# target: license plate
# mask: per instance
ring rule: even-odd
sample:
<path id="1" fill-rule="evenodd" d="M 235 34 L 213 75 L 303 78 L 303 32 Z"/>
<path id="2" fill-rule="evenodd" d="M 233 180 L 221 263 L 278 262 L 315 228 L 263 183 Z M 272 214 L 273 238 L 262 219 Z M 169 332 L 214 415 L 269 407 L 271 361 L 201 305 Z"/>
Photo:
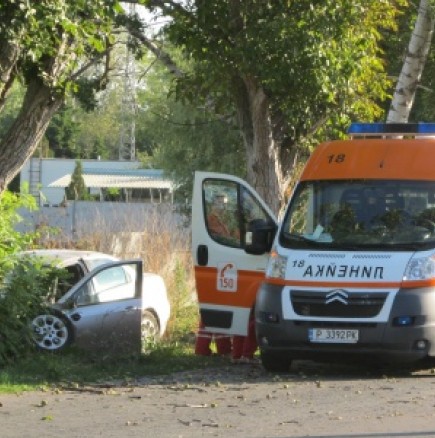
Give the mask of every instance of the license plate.
<path id="1" fill-rule="evenodd" d="M 359 331 L 352 329 L 332 329 L 314 328 L 310 328 L 309 331 L 309 338 L 310 342 L 319 343 L 354 343 L 358 342 L 359 338 Z"/>

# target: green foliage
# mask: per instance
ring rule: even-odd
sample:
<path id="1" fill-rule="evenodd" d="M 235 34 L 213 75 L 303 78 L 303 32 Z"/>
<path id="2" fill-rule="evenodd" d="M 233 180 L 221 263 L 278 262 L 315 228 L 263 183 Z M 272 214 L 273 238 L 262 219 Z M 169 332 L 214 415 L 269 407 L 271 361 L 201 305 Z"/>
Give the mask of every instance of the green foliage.
<path id="1" fill-rule="evenodd" d="M 71 181 L 69 185 L 65 188 L 66 198 L 69 200 L 85 200 L 89 199 L 89 194 L 84 181 L 82 164 L 80 160 L 77 160 L 75 168 L 71 177 Z"/>
<path id="2" fill-rule="evenodd" d="M 151 158 L 154 166 L 165 170 L 177 184 L 176 196 L 182 201 L 190 198 L 193 174 L 197 169 L 229 173 L 243 177 L 246 173 L 246 168 L 244 152 L 240 131 L 234 123 L 233 113 L 222 115 L 217 115 L 212 108 L 208 108 L 199 95 L 195 103 L 177 101 L 175 95 L 170 93 L 173 80 L 162 66 L 157 64 L 147 74 L 147 86 L 138 93 L 137 99 L 139 106 L 142 110 L 137 114 L 137 124 L 136 141 L 139 149 L 148 151 L 145 160 Z M 171 51 L 173 58 L 182 63 L 185 70 L 189 70 L 189 63 L 179 59 L 180 54 L 176 51 Z"/>
<path id="3" fill-rule="evenodd" d="M 24 234 L 15 230 L 15 225 L 21 221 L 22 219 L 18 212 L 18 209 L 24 207 L 30 210 L 36 210 L 36 203 L 33 196 L 24 194 L 22 195 L 18 195 L 7 191 L 0 194 L 0 260 L 7 259 L 11 254 L 24 249 L 31 245 L 36 237 L 36 234 Z"/>
<path id="4" fill-rule="evenodd" d="M 5 191 L 0 196 L 0 366 L 25 354 L 32 348 L 28 326 L 29 318 L 42 308 L 47 299 L 54 276 L 59 276 L 58 272 L 49 267 L 44 267 L 40 261 L 23 257 L 17 257 L 17 253 L 31 247 L 37 236 L 36 233 L 23 234 L 16 231 L 15 226 L 21 219 L 17 211 L 22 207 L 29 209 L 35 209 L 35 199 L 29 195 L 18 195 Z"/>
<path id="5" fill-rule="evenodd" d="M 32 75 L 38 75 L 53 87 L 64 89 L 71 85 L 71 72 L 77 65 L 77 58 L 87 57 L 91 58 L 97 56 L 113 43 L 113 36 L 112 32 L 117 16 L 124 13 L 119 1 L 113 0 L 96 0 L 91 2 L 85 1 L 46 0 L 26 2 L 18 2 L 14 0 L 5 0 L 0 3 L 0 40 L 16 43 L 20 46 L 20 57 L 22 71 L 25 77 Z M 57 73 L 50 74 L 47 70 L 46 60 L 51 56 L 64 50 L 63 62 L 70 64 L 67 69 L 59 69 Z M 68 47 L 60 49 L 68 41 Z"/>
<path id="6" fill-rule="evenodd" d="M 52 119 L 46 133 L 51 150 L 56 157 L 84 159 L 118 159 L 118 154 L 120 131 L 120 109 L 121 97 L 117 86 L 101 94 L 97 109 L 93 111 L 85 111 L 82 106 L 77 105 L 74 99 L 66 99 L 64 106 Z M 137 148 L 140 150 L 140 143 Z"/>
<path id="7" fill-rule="evenodd" d="M 236 2 L 217 0 L 198 0 L 188 4 L 185 9 L 168 7 L 164 10 L 174 18 L 166 27 L 166 32 L 172 42 L 183 49 L 186 57 L 196 61 L 194 72 L 178 81 L 177 89 L 178 95 L 192 101 L 199 95 L 213 95 L 218 111 L 238 101 L 239 81 L 257 81 L 263 88 L 270 101 L 273 114 L 284 114 L 280 132 L 289 137 L 292 143 L 304 141 L 316 131 L 324 136 L 339 133 L 333 127 L 344 127 L 351 119 L 372 120 L 381 117 L 383 108 L 378 104 L 388 97 L 386 93 L 389 82 L 385 71 L 380 45 L 381 29 L 395 29 L 397 8 L 405 5 L 404 1 L 375 0 L 338 2 L 331 0 L 314 3 L 308 0 L 293 2 L 278 2 L 255 0 Z M 318 127 L 327 127 L 322 131 L 318 131 Z"/>
<path id="8" fill-rule="evenodd" d="M 54 280 L 61 275 L 56 269 L 50 266 L 45 266 L 42 261 L 29 257 L 18 257 L 11 255 L 6 259 L 0 259 L 2 284 L 0 291 L 0 362 L 1 366 L 27 354 L 34 348 L 29 327 L 30 320 L 39 313 L 44 311 L 53 291 Z"/>
<path id="9" fill-rule="evenodd" d="M 46 136 L 48 140 L 50 149 L 56 157 L 75 158 L 80 158 L 82 154 L 77 149 L 76 139 L 78 134 L 79 124 L 77 121 L 77 115 L 83 112 L 79 109 L 72 105 L 68 106 L 64 105 L 52 119 L 46 132 Z"/>

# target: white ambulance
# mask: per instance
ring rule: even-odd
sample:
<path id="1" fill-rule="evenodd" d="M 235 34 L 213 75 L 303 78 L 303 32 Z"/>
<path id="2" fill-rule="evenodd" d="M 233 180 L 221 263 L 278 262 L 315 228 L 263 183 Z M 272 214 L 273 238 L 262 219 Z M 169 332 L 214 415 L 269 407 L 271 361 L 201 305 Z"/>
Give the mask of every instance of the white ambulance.
<path id="1" fill-rule="evenodd" d="M 401 363 L 430 359 L 435 356 L 435 124 L 352 124 L 348 140 L 326 142 L 318 146 L 307 163 L 279 225 L 270 210 L 251 187 L 241 179 L 223 174 L 197 172 L 195 176 L 192 218 L 192 247 L 201 319 L 208 331 L 232 334 L 246 334 L 250 312 L 255 309 L 256 332 L 263 366 L 270 371 L 287 371 L 293 359 L 370 358 Z M 218 210 L 223 218 L 223 225 L 212 218 L 215 199 L 221 200 Z"/>

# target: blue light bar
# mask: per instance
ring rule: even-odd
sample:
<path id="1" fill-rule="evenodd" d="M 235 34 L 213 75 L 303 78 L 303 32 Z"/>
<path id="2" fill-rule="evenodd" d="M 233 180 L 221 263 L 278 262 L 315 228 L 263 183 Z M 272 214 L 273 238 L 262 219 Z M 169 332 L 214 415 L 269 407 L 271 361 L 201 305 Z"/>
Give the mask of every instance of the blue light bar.
<path id="1" fill-rule="evenodd" d="M 376 135 L 378 136 L 388 134 L 407 135 L 435 135 L 435 123 L 352 123 L 348 130 L 348 135 Z"/>

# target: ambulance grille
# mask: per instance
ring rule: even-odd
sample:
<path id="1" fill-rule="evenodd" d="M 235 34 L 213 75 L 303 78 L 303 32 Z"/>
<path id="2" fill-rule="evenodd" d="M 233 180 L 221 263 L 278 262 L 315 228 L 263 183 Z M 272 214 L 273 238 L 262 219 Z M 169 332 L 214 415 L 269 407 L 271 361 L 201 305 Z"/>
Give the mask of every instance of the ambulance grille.
<path id="1" fill-rule="evenodd" d="M 295 313 L 301 316 L 322 317 L 365 318 L 375 317 L 380 313 L 388 294 L 387 292 L 372 293 L 358 292 L 348 292 L 346 297 L 341 296 L 331 300 L 330 292 L 305 291 L 292 290 L 290 293 L 290 299 Z"/>

